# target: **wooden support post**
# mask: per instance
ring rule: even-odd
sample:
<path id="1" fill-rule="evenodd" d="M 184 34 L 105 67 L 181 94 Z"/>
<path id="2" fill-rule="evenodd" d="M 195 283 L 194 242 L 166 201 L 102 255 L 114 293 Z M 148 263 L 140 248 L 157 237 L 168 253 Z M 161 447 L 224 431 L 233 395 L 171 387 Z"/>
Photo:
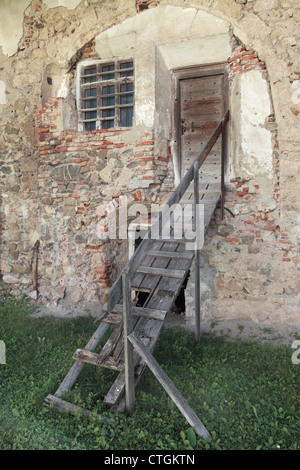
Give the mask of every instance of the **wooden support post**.
<path id="1" fill-rule="evenodd" d="M 135 390 L 134 369 L 133 346 L 127 337 L 133 332 L 133 319 L 131 309 L 131 305 L 132 301 L 131 296 L 131 282 L 128 271 L 126 269 L 122 274 L 122 282 L 123 304 L 124 339 L 125 378 L 125 396 L 126 410 L 128 414 L 131 414 L 134 408 L 135 402 Z"/>
<path id="2" fill-rule="evenodd" d="M 200 258 L 199 239 L 200 235 L 199 230 L 200 230 L 199 211 L 199 164 L 197 160 L 194 164 L 194 214 L 195 248 L 195 259 L 194 263 L 195 273 L 195 338 L 198 343 L 200 340 Z"/>
<path id="3" fill-rule="evenodd" d="M 224 182 L 225 178 L 225 165 L 227 154 L 227 124 L 229 116 L 226 112 L 226 116 L 223 118 L 222 123 L 222 144 L 221 165 L 221 213 L 222 221 L 224 218 L 224 213 L 225 193 L 225 186 Z"/>
<path id="4" fill-rule="evenodd" d="M 222 142 L 221 161 L 221 215 L 222 221 L 224 218 L 224 186 L 225 166 L 225 132 L 226 126 L 222 120 Z"/>
<path id="5" fill-rule="evenodd" d="M 133 333 L 129 337 L 129 339 L 138 353 L 142 358 L 147 365 L 158 380 L 184 416 L 189 423 L 194 429 L 197 434 L 207 438 L 211 437 L 209 433 L 201 421 L 190 407 L 178 390 L 176 388 L 173 383 L 157 362 L 153 356 L 149 352 L 140 339 Z"/>

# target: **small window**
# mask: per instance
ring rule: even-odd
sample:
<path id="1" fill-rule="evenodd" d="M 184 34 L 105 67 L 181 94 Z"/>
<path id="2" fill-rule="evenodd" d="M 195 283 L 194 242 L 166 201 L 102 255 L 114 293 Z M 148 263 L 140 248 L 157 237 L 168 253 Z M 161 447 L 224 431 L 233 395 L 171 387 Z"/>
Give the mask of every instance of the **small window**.
<path id="1" fill-rule="evenodd" d="M 106 63 L 98 63 L 85 67 L 81 67 L 80 84 L 79 113 L 79 121 L 82 125 L 84 130 L 90 131 L 98 129 L 105 129 L 123 127 L 132 127 L 133 123 L 134 97 L 134 65 L 131 59 L 126 61 L 117 61 Z"/>

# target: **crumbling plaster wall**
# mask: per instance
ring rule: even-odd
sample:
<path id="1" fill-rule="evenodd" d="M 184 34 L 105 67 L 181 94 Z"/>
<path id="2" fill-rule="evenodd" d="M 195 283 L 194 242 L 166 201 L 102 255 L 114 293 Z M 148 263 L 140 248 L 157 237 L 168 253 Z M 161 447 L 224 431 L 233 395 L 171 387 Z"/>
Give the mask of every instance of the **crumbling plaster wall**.
<path id="1" fill-rule="evenodd" d="M 215 314 L 209 301 L 208 314 L 219 317 L 231 307 L 232 316 L 242 317 L 241 306 L 255 319 L 265 320 L 263 305 L 269 305 L 267 316 L 276 320 L 298 322 L 299 294 L 299 238 L 300 233 L 299 180 L 300 157 L 299 153 L 300 67 L 298 52 L 300 7 L 290 0 L 205 0 L 148 2 L 153 8 L 136 13 L 137 3 L 133 0 L 119 0 L 115 2 L 91 0 L 75 1 L 38 1 L 24 2 L 25 11 L 21 36 L 17 27 L 15 36 L 0 36 L 0 57 L 1 173 L 2 203 L 1 207 L 2 239 L 1 273 L 6 284 L 22 291 L 30 291 L 32 282 L 31 261 L 33 244 L 37 238 L 45 237 L 41 249 L 40 274 L 44 283 L 43 290 L 47 297 L 47 282 L 51 283 L 53 294 L 60 286 L 63 297 L 71 276 L 70 291 L 80 284 L 83 292 L 87 285 L 82 280 L 92 259 L 93 271 L 88 281 L 99 285 L 105 290 L 110 276 L 114 276 L 117 269 L 104 262 L 111 250 L 101 249 L 103 256 L 97 254 L 97 244 L 92 243 L 92 231 L 84 233 L 81 222 L 86 223 L 96 205 L 110 199 L 118 203 L 119 195 L 154 201 L 161 187 L 166 192 L 172 188 L 173 180 L 172 170 L 175 162 L 175 175 L 178 179 L 171 139 L 170 72 L 173 67 L 208 61 L 227 60 L 230 54 L 232 33 L 266 65 L 267 73 L 259 69 L 232 73 L 231 86 L 232 119 L 231 162 L 227 177 L 227 205 L 235 215 L 234 219 L 227 213 L 225 224 L 217 218 L 206 240 L 204 261 L 212 267 L 206 270 L 206 284 L 214 297 Z M 78 146 L 74 113 L 74 90 L 70 90 L 74 68 L 82 56 L 82 47 L 94 38 L 94 50 L 100 60 L 134 50 L 136 64 L 141 68 L 136 70 L 136 122 L 133 131 L 117 135 L 97 137 L 95 145 L 83 140 Z M 55 166 L 70 164 L 75 162 L 85 176 L 80 188 L 76 181 L 46 180 Z M 124 171 L 133 186 L 129 193 L 123 183 L 115 190 L 115 183 Z M 193 55 L 201 50 L 211 43 L 209 54 L 196 61 Z M 93 192 L 101 181 L 107 184 L 102 199 Z M 34 129 L 35 118 L 42 109 L 44 121 L 40 121 L 38 132 Z M 14 21 L 20 21 L 22 10 L 19 1 L 14 13 Z M 80 282 L 74 271 L 74 253 L 77 268 L 83 272 Z M 104 157 L 90 153 L 101 144 Z M 264 153 L 254 145 L 259 134 Z M 212 56 L 211 51 L 218 51 L 222 37 L 221 56 Z M 72 252 L 70 242 L 76 235 L 78 242 Z M 99 174 L 103 169 L 110 180 L 105 182 Z M 116 257 L 120 247 L 115 246 L 110 252 Z M 161 89 L 159 75 L 167 79 Z M 63 134 L 64 129 L 74 133 L 70 136 Z M 252 99 L 256 106 L 246 106 Z M 111 157 L 117 164 L 113 169 Z M 73 149 L 68 139 L 75 142 Z"/>
<path id="2" fill-rule="evenodd" d="M 182 8 L 178 6 L 164 5 L 146 11 L 142 14 L 124 21 L 96 36 L 95 41 L 95 49 L 103 60 L 116 57 L 123 58 L 134 57 L 135 63 L 135 134 L 140 125 L 150 129 L 154 127 L 156 135 L 156 153 L 167 154 L 167 143 L 173 144 L 172 138 L 174 90 L 172 80 L 172 70 L 181 67 L 218 62 L 226 62 L 231 53 L 232 47 L 232 40 L 229 22 L 223 20 L 204 11 L 193 8 Z M 173 164 L 175 168 L 175 178 L 177 184 L 180 179 L 176 155 L 173 147 Z"/>

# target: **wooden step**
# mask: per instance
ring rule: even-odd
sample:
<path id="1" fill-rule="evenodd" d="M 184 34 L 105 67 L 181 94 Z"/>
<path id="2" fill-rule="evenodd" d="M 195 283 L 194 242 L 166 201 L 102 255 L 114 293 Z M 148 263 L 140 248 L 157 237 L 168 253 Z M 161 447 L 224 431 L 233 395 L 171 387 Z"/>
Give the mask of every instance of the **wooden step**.
<path id="1" fill-rule="evenodd" d="M 154 241 L 165 243 L 183 244 L 190 243 L 191 241 L 191 240 L 184 238 L 177 239 L 171 238 L 158 238 Z"/>
<path id="2" fill-rule="evenodd" d="M 193 253 L 189 252 L 175 252 L 161 251 L 151 250 L 147 252 L 147 256 L 163 258 L 177 259 L 192 260 L 194 255 Z"/>
<path id="3" fill-rule="evenodd" d="M 181 279 L 185 277 L 186 271 L 184 270 L 166 269 L 153 267 L 143 266 L 139 266 L 136 271 L 138 273 L 148 274 L 155 275 L 164 276 L 172 278 L 176 278 Z"/>
<path id="4" fill-rule="evenodd" d="M 168 312 L 164 310 L 151 309 L 151 308 L 138 307 L 132 304 L 131 311 L 133 315 L 145 318 L 157 320 L 164 321 L 165 318 Z M 123 310 L 123 304 L 116 304 L 113 310 L 107 317 L 102 319 L 103 322 L 107 321 L 111 323 L 115 323 L 122 320 Z M 107 311 L 107 304 L 101 308 Z M 110 321 L 114 319 L 109 316 L 111 315 L 115 317 L 115 321 Z"/>
<path id="5" fill-rule="evenodd" d="M 81 349 L 77 349 L 73 356 L 73 359 L 77 361 L 86 363 L 111 369 L 117 371 L 122 371 L 124 367 L 124 363 L 115 364 L 115 360 L 112 356 L 108 357 L 105 361 L 101 362 L 98 361 L 98 359 L 99 355 L 93 352 Z"/>
<path id="6" fill-rule="evenodd" d="M 114 406 L 116 403 L 124 393 L 125 385 L 125 373 L 123 369 L 118 376 L 116 380 L 115 380 L 106 396 L 103 401 L 106 405 Z M 142 367 L 143 362 L 141 358 L 138 353 L 134 350 L 133 357 L 134 365 L 136 373 L 135 379 L 137 384 L 140 377 L 141 372 L 138 372 L 139 367 Z M 150 342 L 150 338 L 141 337 L 140 339 L 144 345 L 144 346 L 148 348 Z M 139 366 L 137 369 L 137 365 Z"/>

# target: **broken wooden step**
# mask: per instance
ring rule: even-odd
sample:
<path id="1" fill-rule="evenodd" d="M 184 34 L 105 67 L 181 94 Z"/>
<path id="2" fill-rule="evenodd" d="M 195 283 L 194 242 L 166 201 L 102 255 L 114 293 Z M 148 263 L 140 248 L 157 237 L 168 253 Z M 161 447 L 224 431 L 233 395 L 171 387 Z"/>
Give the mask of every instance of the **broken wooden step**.
<path id="1" fill-rule="evenodd" d="M 131 311 L 134 316 L 139 316 L 145 318 L 157 320 L 164 321 L 165 318 L 168 312 L 164 310 L 152 309 L 150 308 L 138 307 L 132 304 Z M 112 312 L 110 312 L 108 316 L 102 319 L 103 322 L 114 323 L 118 322 L 122 320 L 123 310 L 123 304 L 116 304 L 114 307 Z M 107 311 L 107 303 L 102 308 L 103 311 Z"/>
<path id="2" fill-rule="evenodd" d="M 77 361 L 86 363 L 94 365 L 111 369 L 117 371 L 122 371 L 124 367 L 124 363 L 120 362 L 116 365 L 115 360 L 112 356 L 110 356 L 104 361 L 99 363 L 99 354 L 89 351 L 81 349 L 77 349 L 73 356 L 73 359 Z"/>

